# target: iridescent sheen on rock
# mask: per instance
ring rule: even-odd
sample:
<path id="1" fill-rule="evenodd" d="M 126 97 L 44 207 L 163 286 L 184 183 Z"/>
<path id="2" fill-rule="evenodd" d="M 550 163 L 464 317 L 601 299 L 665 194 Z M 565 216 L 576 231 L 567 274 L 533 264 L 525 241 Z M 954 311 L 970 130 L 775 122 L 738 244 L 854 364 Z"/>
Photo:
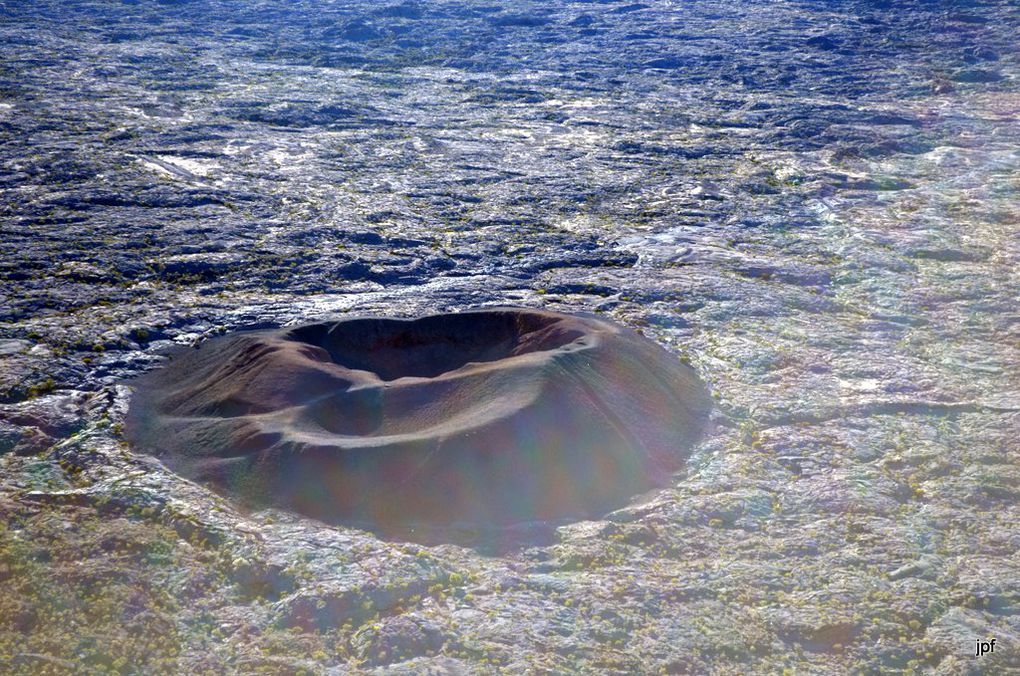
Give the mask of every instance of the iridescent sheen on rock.
<path id="1" fill-rule="evenodd" d="M 175 355 L 169 365 L 138 380 L 127 424 L 128 439 L 183 475 L 212 484 L 251 503 L 277 505 L 328 521 L 357 524 L 384 530 L 425 525 L 503 526 L 517 523 L 591 517 L 625 504 L 635 494 L 666 484 L 700 434 L 710 407 L 710 398 L 692 370 L 660 346 L 630 330 L 600 318 L 514 308 L 496 308 L 410 319 L 361 318 L 229 335 Z"/>

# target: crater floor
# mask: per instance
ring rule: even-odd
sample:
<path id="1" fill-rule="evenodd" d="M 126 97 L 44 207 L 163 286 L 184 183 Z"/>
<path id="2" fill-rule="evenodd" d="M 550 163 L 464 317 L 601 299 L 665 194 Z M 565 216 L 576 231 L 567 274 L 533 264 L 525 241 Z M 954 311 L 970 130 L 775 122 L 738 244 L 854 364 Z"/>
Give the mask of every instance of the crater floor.
<path id="1" fill-rule="evenodd" d="M 205 2 L 40 0 L 0 4 L 0 671 L 18 673 L 80 669 L 156 673 L 530 672 L 803 673 L 1003 673 L 1020 667 L 1020 397 L 1018 337 L 1020 149 L 1017 3 L 819 0 L 529 2 L 212 0 Z M 239 328 L 292 326 L 346 315 L 418 316 L 489 304 L 599 313 L 642 332 L 691 365 L 715 397 L 711 428 L 675 481 L 602 518 L 561 527 L 550 542 L 494 556 L 456 545 L 422 546 L 268 509 L 247 514 L 124 443 L 129 379 L 157 365 L 165 348 L 199 342 Z M 974 658 L 974 641 L 993 639 L 996 652 Z"/>

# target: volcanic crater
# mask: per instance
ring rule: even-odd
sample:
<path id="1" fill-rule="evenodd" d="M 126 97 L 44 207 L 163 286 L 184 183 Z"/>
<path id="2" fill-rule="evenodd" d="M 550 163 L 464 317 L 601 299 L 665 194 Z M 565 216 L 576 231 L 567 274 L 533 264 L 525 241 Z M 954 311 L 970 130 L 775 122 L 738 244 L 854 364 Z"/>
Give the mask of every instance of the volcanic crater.
<path id="1" fill-rule="evenodd" d="M 250 504 L 277 506 L 329 522 L 351 524 L 386 533 L 406 532 L 417 527 L 463 527 L 484 530 L 593 517 L 624 505 L 637 494 L 667 483 L 701 433 L 710 409 L 710 396 L 693 371 L 665 349 L 627 328 L 596 317 L 517 308 L 495 308 L 409 319 L 357 318 L 278 329 L 238 332 L 173 355 L 168 365 L 138 379 L 125 431 L 134 445 L 161 458 L 172 469 Z"/>

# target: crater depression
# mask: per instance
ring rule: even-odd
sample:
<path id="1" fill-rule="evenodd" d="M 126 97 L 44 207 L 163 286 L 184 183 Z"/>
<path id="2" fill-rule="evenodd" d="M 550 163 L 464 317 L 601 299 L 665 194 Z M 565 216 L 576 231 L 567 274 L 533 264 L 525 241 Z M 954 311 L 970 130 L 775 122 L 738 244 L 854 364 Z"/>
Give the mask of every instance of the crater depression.
<path id="1" fill-rule="evenodd" d="M 659 345 L 624 327 L 598 318 L 526 309 L 495 308 L 412 319 L 361 318 L 228 335 L 174 355 L 169 364 L 138 379 L 125 431 L 130 441 L 184 476 L 204 482 L 249 504 L 274 505 L 327 521 L 390 531 L 425 526 L 493 527 L 591 517 L 624 505 L 636 494 L 667 483 L 699 436 L 710 409 L 710 397 L 692 370 Z"/>

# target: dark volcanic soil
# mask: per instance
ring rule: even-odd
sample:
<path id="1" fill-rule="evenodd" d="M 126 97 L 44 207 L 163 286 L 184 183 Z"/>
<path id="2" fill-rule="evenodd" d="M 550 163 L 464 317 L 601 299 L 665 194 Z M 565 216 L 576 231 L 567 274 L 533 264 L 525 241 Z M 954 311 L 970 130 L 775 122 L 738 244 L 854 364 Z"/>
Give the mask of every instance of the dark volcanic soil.
<path id="1" fill-rule="evenodd" d="M 1020 313 L 1019 7 L 1013 1 L 670 0 L 389 2 L 9 0 L 0 4 L 0 672 L 54 671 L 335 673 L 361 668 L 397 672 L 873 672 L 1000 673 L 1020 668 Z M 121 429 L 131 390 L 122 383 L 158 364 L 160 351 L 237 329 L 301 324 L 350 314 L 403 316 L 505 304 L 601 313 L 643 332 L 691 364 L 716 397 L 712 430 L 674 483 L 600 519 L 562 526 L 551 543 L 493 557 L 468 548 L 400 543 L 270 510 L 248 514 L 127 447 Z M 974 659 L 974 641 L 993 639 L 996 652 Z"/>

